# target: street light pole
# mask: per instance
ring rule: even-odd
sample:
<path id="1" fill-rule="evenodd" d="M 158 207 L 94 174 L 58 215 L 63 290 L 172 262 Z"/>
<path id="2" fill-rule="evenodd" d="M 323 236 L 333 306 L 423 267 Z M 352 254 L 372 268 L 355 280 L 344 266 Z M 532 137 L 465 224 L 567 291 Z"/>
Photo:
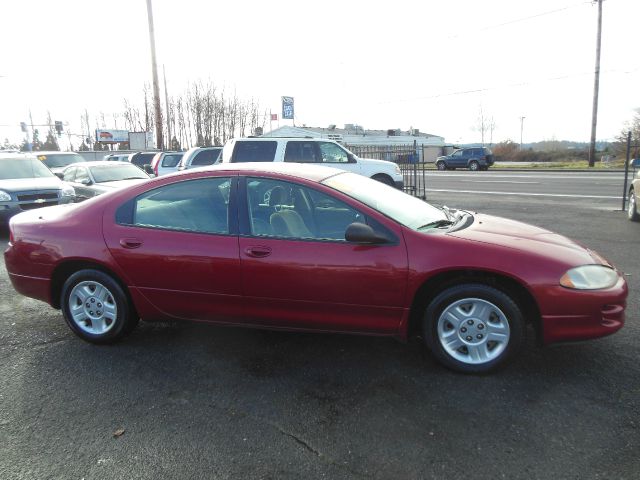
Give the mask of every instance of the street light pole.
<path id="1" fill-rule="evenodd" d="M 150 41 L 152 66 L 153 89 L 154 99 L 155 124 L 156 136 L 156 146 L 159 150 L 163 148 L 162 113 L 160 102 L 160 98 L 156 60 L 155 41 L 152 6 L 151 0 L 147 0 L 148 21 Z"/>
<path id="2" fill-rule="evenodd" d="M 523 142 L 523 127 L 524 119 L 526 118 L 525 116 L 521 116 L 520 119 L 521 126 L 520 133 L 520 150 L 522 150 Z"/>

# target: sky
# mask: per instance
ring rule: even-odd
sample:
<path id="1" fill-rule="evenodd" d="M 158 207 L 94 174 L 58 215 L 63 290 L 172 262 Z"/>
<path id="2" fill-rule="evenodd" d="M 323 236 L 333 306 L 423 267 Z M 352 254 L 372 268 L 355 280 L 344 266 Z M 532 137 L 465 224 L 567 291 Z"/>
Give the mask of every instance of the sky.
<path id="1" fill-rule="evenodd" d="M 280 96 L 294 96 L 297 125 L 319 126 L 357 124 L 367 129 L 413 128 L 444 137 L 448 143 L 481 142 L 478 120 L 480 111 L 496 125 L 484 142 L 520 141 L 521 125 L 524 143 L 546 140 L 588 141 L 590 137 L 598 6 L 589 1 L 561 0 L 516 1 L 510 0 L 404 0 L 386 1 L 368 0 L 279 1 L 235 0 L 217 3 L 197 0 L 153 0 L 157 56 L 161 85 L 164 65 L 170 96 L 182 91 L 190 81 L 204 80 L 246 99 L 255 98 L 266 111 L 281 112 Z M 143 84 L 152 82 L 146 0 L 111 0 L 107 2 L 84 0 L 3 0 L 0 11 L 3 20 L 0 32 L 0 141 L 21 142 L 20 122 L 45 123 L 49 111 L 53 119 L 63 121 L 69 131 L 80 133 L 80 117 L 86 108 L 93 123 L 104 114 L 106 128 L 123 128 L 123 99 L 142 104 Z M 640 57 L 636 54 L 640 2 L 636 0 L 604 0 L 597 140 L 612 140 L 640 106 Z"/>

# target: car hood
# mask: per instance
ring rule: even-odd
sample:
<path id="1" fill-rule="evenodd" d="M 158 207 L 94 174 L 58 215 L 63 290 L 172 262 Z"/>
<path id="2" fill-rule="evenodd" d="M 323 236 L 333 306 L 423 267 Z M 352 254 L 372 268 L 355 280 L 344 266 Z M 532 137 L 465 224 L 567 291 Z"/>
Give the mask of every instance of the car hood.
<path id="1" fill-rule="evenodd" d="M 455 237 L 480 242 L 493 244 L 512 249 L 530 252 L 536 252 L 548 257 L 555 257 L 560 260 L 568 261 L 578 264 L 585 264 L 594 263 L 612 266 L 608 261 L 595 252 L 564 236 L 545 229 L 517 221 L 483 214 L 476 214 L 473 224 L 464 229 L 447 234 Z"/>
<path id="2" fill-rule="evenodd" d="M 8 192 L 17 192 L 29 190 L 46 190 L 61 189 L 63 185 L 62 181 L 58 177 L 53 177 L 35 178 L 14 179 L 0 180 L 0 190 Z"/>
<path id="3" fill-rule="evenodd" d="M 133 185 L 141 183 L 147 181 L 147 179 L 130 179 L 128 180 L 124 180 L 105 182 L 93 184 L 97 187 L 100 187 L 106 190 L 124 188 Z"/>
<path id="4" fill-rule="evenodd" d="M 383 160 L 365 158 L 357 157 L 360 162 L 372 165 L 377 165 L 380 167 L 395 168 L 396 164 L 392 162 Z"/>

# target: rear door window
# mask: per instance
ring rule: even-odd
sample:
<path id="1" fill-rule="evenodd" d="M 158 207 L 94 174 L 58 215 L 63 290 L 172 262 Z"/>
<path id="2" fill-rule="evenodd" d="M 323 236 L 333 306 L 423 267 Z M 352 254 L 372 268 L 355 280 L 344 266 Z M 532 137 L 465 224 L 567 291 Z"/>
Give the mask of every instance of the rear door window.
<path id="1" fill-rule="evenodd" d="M 315 163 L 319 162 L 319 157 L 315 142 L 295 141 L 289 141 L 286 147 L 284 160 L 285 162 L 308 163 Z"/>
<path id="2" fill-rule="evenodd" d="M 234 163 L 249 162 L 273 162 L 277 146 L 277 141 L 237 141 L 235 147 L 233 156 L 231 161 Z"/>

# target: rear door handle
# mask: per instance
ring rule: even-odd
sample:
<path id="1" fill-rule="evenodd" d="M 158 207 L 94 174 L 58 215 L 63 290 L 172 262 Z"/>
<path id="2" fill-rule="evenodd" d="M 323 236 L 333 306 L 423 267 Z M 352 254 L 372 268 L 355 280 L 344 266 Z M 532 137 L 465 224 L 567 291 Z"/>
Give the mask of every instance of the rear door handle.
<path id="1" fill-rule="evenodd" d="M 120 245 L 124 248 L 131 249 L 139 248 L 143 243 L 143 241 L 139 239 L 135 238 L 123 238 L 119 241 Z"/>
<path id="2" fill-rule="evenodd" d="M 266 257 L 270 255 L 272 251 L 270 247 L 264 246 L 250 246 L 252 247 L 247 247 L 244 251 L 247 256 L 255 258 L 262 258 Z"/>

